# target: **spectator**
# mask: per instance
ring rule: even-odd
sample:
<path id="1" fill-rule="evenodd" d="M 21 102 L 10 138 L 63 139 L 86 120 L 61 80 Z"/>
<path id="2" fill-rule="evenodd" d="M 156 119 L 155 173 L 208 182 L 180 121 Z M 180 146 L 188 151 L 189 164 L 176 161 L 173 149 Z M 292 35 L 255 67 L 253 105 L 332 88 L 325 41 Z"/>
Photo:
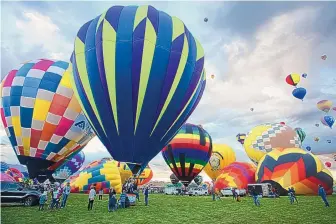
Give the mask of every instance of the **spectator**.
<path id="1" fill-rule="evenodd" d="M 138 192 L 138 187 L 136 182 L 134 182 L 133 189 L 134 194 L 136 195 L 136 199 L 140 202 L 139 191 Z"/>
<path id="2" fill-rule="evenodd" d="M 119 199 L 121 207 L 121 208 L 125 208 L 126 196 L 127 198 L 126 192 L 123 190 L 122 194 L 120 195 L 120 199 Z"/>
<path id="3" fill-rule="evenodd" d="M 254 202 L 254 203 L 256 206 L 260 206 L 260 202 L 258 196 L 258 194 L 255 188 L 255 187 L 254 185 L 251 191 L 251 194 L 253 198 Z"/>
<path id="4" fill-rule="evenodd" d="M 150 187 L 146 186 L 144 191 L 145 201 L 145 205 L 148 206 L 148 200 L 149 192 L 149 188 Z"/>
<path id="5" fill-rule="evenodd" d="M 46 203 L 47 199 L 47 191 L 44 191 L 42 195 L 40 196 L 39 201 L 39 211 L 44 209 L 44 204 Z"/>
<path id="6" fill-rule="evenodd" d="M 113 211 L 112 212 L 116 210 L 117 208 L 117 203 L 116 194 L 115 190 L 111 187 L 109 191 L 109 199 L 108 210 L 109 212 Z"/>
<path id="7" fill-rule="evenodd" d="M 99 190 L 98 197 L 99 195 L 98 199 L 101 200 L 102 200 L 103 196 L 103 188 L 102 188 Z"/>
<path id="8" fill-rule="evenodd" d="M 321 196 L 322 199 L 325 204 L 326 207 L 330 207 L 329 202 L 327 200 L 327 196 L 325 191 L 322 185 L 319 184 L 318 195 Z"/>
<path id="9" fill-rule="evenodd" d="M 92 210 L 94 201 L 96 194 L 96 190 L 95 192 L 94 186 L 91 186 L 91 189 L 89 193 L 89 197 L 88 210 Z"/>
<path id="10" fill-rule="evenodd" d="M 67 200 L 71 190 L 70 184 L 69 181 L 65 187 L 64 186 L 63 192 L 63 196 L 61 206 L 61 208 L 64 208 L 66 204 Z"/>

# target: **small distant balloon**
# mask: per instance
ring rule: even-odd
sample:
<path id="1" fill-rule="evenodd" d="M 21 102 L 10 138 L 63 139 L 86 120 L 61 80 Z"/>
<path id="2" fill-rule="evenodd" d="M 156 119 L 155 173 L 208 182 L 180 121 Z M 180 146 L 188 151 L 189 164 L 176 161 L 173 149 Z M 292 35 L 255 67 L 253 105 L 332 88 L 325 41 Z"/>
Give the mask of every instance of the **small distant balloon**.
<path id="1" fill-rule="evenodd" d="M 307 151 L 311 151 L 311 147 L 309 146 L 307 146 L 306 149 Z"/>
<path id="2" fill-rule="evenodd" d="M 204 18 L 204 22 L 208 22 L 208 18 Z"/>
<path id="3" fill-rule="evenodd" d="M 307 92 L 305 88 L 299 87 L 301 88 L 297 88 L 292 91 L 292 95 L 296 98 L 302 100 L 303 100 Z"/>
<path id="4" fill-rule="evenodd" d="M 281 125 L 285 125 L 285 122 L 280 122 Z"/>
<path id="5" fill-rule="evenodd" d="M 316 142 L 317 142 L 321 139 L 319 137 L 315 137 L 314 140 Z"/>
<path id="6" fill-rule="evenodd" d="M 336 111 L 336 107 L 331 108 L 335 111 Z"/>
<path id="7" fill-rule="evenodd" d="M 322 60 L 326 60 L 327 59 L 327 55 L 322 55 L 321 58 Z"/>
<path id="8" fill-rule="evenodd" d="M 317 123 L 314 125 L 317 127 L 319 127 L 319 124 Z"/>
<path id="9" fill-rule="evenodd" d="M 307 78 L 307 74 L 305 73 L 303 73 L 302 76 L 303 78 Z"/>
<path id="10" fill-rule="evenodd" d="M 333 116 L 331 116 L 327 115 L 329 116 L 324 116 L 323 118 L 324 122 L 322 122 L 323 124 L 331 128 L 332 128 L 333 124 L 334 124 L 335 120 Z"/>
<path id="11" fill-rule="evenodd" d="M 326 113 L 328 113 L 332 107 L 332 101 L 328 100 L 322 100 L 317 103 L 317 108 L 322 111 Z"/>
<path id="12" fill-rule="evenodd" d="M 291 74 L 286 77 L 286 81 L 289 85 L 296 86 L 300 81 L 300 75 L 295 73 L 293 73 Z"/>
<path id="13" fill-rule="evenodd" d="M 254 109 L 254 108 L 250 108 L 250 109 L 253 113 Z"/>
<path id="14" fill-rule="evenodd" d="M 331 140 L 327 140 L 327 143 L 331 144 L 329 143 L 333 142 Z"/>
<path id="15" fill-rule="evenodd" d="M 331 167 L 331 163 L 329 162 L 325 162 L 325 166 L 329 168 Z"/>
<path id="16" fill-rule="evenodd" d="M 213 73 L 211 76 L 211 79 L 214 79 L 215 77 L 215 75 Z"/>

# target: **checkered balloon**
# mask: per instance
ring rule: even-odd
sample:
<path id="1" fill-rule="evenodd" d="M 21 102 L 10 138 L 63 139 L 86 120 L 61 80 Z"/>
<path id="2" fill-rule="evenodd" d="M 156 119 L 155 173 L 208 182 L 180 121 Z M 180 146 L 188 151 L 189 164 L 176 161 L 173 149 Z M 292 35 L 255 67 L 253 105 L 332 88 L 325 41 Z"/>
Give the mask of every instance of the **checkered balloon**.
<path id="1" fill-rule="evenodd" d="M 70 82 L 70 75 L 68 71 L 69 64 L 67 62 L 43 59 L 39 59 L 22 64 L 17 69 L 11 70 L 1 83 L 1 96 L 2 100 L 1 109 L 1 117 L 5 130 L 13 148 L 21 164 L 27 165 L 30 176 L 33 177 L 39 172 L 47 170 L 54 170 L 59 166 L 65 162 L 65 159 L 72 155 L 88 143 L 94 134 L 86 118 L 82 112 L 81 106 L 75 97 Z"/>

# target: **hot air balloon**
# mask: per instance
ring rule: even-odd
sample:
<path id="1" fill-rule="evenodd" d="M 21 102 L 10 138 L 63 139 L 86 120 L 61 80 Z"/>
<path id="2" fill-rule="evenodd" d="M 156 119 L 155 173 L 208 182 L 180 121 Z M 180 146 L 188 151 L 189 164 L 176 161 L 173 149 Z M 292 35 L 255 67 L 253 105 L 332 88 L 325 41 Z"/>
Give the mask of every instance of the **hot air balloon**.
<path id="1" fill-rule="evenodd" d="M 256 168 L 252 164 L 241 162 L 234 162 L 222 170 L 220 175 L 217 178 L 215 184 L 215 191 L 218 192 L 223 189 L 225 188 L 232 187 L 240 189 L 247 189 L 247 185 L 250 184 L 255 183 L 255 176 Z"/>
<path id="2" fill-rule="evenodd" d="M 151 180 L 153 176 L 153 172 L 151 168 L 147 165 L 146 167 L 141 173 L 137 178 L 136 176 L 136 182 L 138 186 L 141 186 L 149 183 Z"/>
<path id="3" fill-rule="evenodd" d="M 333 124 L 334 124 L 335 120 L 333 116 L 331 116 L 327 115 L 329 116 L 324 116 L 323 119 L 324 122 L 322 122 L 323 124 L 331 128 L 332 128 Z"/>
<path id="4" fill-rule="evenodd" d="M 119 170 L 121 179 L 121 183 L 124 184 L 126 181 L 127 180 L 131 177 L 132 177 L 132 173 L 131 171 L 125 162 L 118 162 L 118 166 L 117 164 Z"/>
<path id="5" fill-rule="evenodd" d="M 292 91 L 292 95 L 296 98 L 302 100 L 303 100 L 307 92 L 305 88 L 299 87 L 301 88 L 297 88 Z"/>
<path id="6" fill-rule="evenodd" d="M 246 136 L 246 134 L 242 133 L 238 133 L 236 136 L 236 140 L 242 144 L 243 146 Z"/>
<path id="7" fill-rule="evenodd" d="M 254 109 L 255 108 L 250 108 L 250 112 L 251 110 L 253 113 Z"/>
<path id="8" fill-rule="evenodd" d="M 71 59 L 73 70 L 71 80 L 78 100 L 97 135 L 114 159 L 118 161 L 135 163 L 139 166 L 146 164 L 163 148 L 168 144 L 197 106 L 204 91 L 206 80 L 204 68 L 204 52 L 200 43 L 189 31 L 182 21 L 150 6 L 113 6 L 104 13 L 83 25 L 78 32 L 75 40 L 74 49 Z"/>
<path id="9" fill-rule="evenodd" d="M 7 182 L 15 182 L 14 178 L 10 176 L 10 175 L 6 173 L 0 172 L 0 182 L 4 182 L 2 181 Z"/>
<path id="10" fill-rule="evenodd" d="M 165 161 L 179 180 L 182 182 L 185 187 L 200 173 L 209 160 L 212 152 L 212 141 L 210 136 L 207 132 L 196 125 L 185 123 L 174 138 L 162 151 L 162 155 Z"/>
<path id="11" fill-rule="evenodd" d="M 314 140 L 316 142 L 317 142 L 321 139 L 319 137 L 315 137 Z"/>
<path id="12" fill-rule="evenodd" d="M 208 22 L 208 18 L 204 18 L 204 22 Z"/>
<path id="13" fill-rule="evenodd" d="M 327 142 L 328 143 L 330 144 L 332 141 L 328 139 Z"/>
<path id="14" fill-rule="evenodd" d="M 92 130 L 82 111 L 80 106 L 73 93 L 70 82 L 70 76 L 67 70 L 69 63 L 62 61 L 56 61 L 44 59 L 31 61 L 9 72 L 2 82 L 2 100 L 1 117 L 8 137 L 20 163 L 26 165 L 28 169 L 30 177 L 33 178 L 40 176 L 38 180 L 42 181 L 47 178 L 52 178 L 51 173 L 69 156 L 87 143 L 94 135 Z"/>
<path id="15" fill-rule="evenodd" d="M 281 147 L 301 147 L 301 142 L 299 137 L 293 129 L 286 125 L 282 125 L 278 123 L 265 123 L 267 124 L 260 125 L 253 128 L 248 134 L 245 140 L 244 147 L 247 154 L 251 161 L 257 164 L 260 159 L 267 153 L 271 152 L 274 148 Z"/>
<path id="16" fill-rule="evenodd" d="M 281 125 L 285 125 L 285 122 L 280 122 Z"/>
<path id="17" fill-rule="evenodd" d="M 317 123 L 314 125 L 317 127 L 319 127 L 319 124 Z"/>
<path id="18" fill-rule="evenodd" d="M 227 166 L 236 161 L 236 156 L 234 150 L 229 146 L 225 144 L 213 144 L 213 147 L 212 154 L 207 164 L 204 168 L 205 173 L 213 180 L 215 180 L 220 174 L 223 168 Z"/>
<path id="19" fill-rule="evenodd" d="M 330 168 L 331 167 L 331 163 L 330 162 L 326 162 L 325 165 L 326 167 Z"/>
<path id="20" fill-rule="evenodd" d="M 303 78 L 307 78 L 307 74 L 305 73 L 303 73 L 302 76 Z"/>
<path id="21" fill-rule="evenodd" d="M 198 175 L 194 178 L 194 182 L 198 185 L 200 185 L 203 181 L 203 177 L 199 175 Z"/>
<path id="22" fill-rule="evenodd" d="M 298 148 L 279 148 L 269 153 L 262 158 L 259 163 L 256 174 L 256 178 L 257 182 L 268 182 L 276 186 L 281 191 L 293 186 L 297 194 L 309 195 L 318 193 L 318 186 L 320 183 L 328 194 L 332 194 L 333 179 L 331 174 L 323 165 L 319 158 L 310 153 Z"/>
<path id="23" fill-rule="evenodd" d="M 336 107 L 331 108 L 335 111 L 336 111 Z"/>
<path id="24" fill-rule="evenodd" d="M 9 175 L 17 182 L 22 182 L 24 178 L 24 176 L 18 169 L 14 168 L 9 168 L 5 173 Z"/>
<path id="25" fill-rule="evenodd" d="M 215 77 L 215 75 L 213 73 L 211 76 L 211 79 L 214 79 Z"/>
<path id="26" fill-rule="evenodd" d="M 302 142 L 303 142 L 306 136 L 306 134 L 303 130 L 302 128 L 296 128 L 294 129 L 299 137 L 299 138 L 302 144 Z"/>
<path id="27" fill-rule="evenodd" d="M 300 81 L 300 75 L 295 73 L 293 73 L 291 74 L 286 77 L 286 81 L 289 85 L 296 86 Z"/>
<path id="28" fill-rule="evenodd" d="M 332 107 L 332 101 L 328 100 L 322 100 L 317 103 L 317 108 L 322 111 L 326 113 L 328 113 Z"/>
<path id="29" fill-rule="evenodd" d="M 170 176 L 171 183 L 175 185 L 176 184 L 180 181 L 179 180 L 173 172 Z"/>
<path id="30" fill-rule="evenodd" d="M 9 169 L 9 165 L 5 162 L 1 161 L 1 172 L 4 172 L 8 170 Z"/>
<path id="31" fill-rule="evenodd" d="M 311 147 L 309 146 L 307 146 L 306 149 L 307 151 L 311 151 Z"/>
<path id="32" fill-rule="evenodd" d="M 82 166 L 85 160 L 85 156 L 82 150 L 80 152 L 76 154 L 70 158 L 67 159 L 65 163 L 54 172 L 53 177 L 57 180 L 64 180 L 68 178 L 73 174 L 79 170 Z"/>
<path id="33" fill-rule="evenodd" d="M 326 60 L 327 59 L 327 55 L 322 55 L 321 58 L 322 60 Z"/>
<path id="34" fill-rule="evenodd" d="M 109 192 L 109 188 L 112 187 L 116 190 L 117 194 L 121 192 L 121 187 L 122 187 L 120 175 L 118 168 L 118 162 L 111 159 L 101 159 L 103 160 L 94 161 L 88 168 L 84 169 L 74 178 L 69 177 L 70 181 L 71 192 L 76 193 L 88 193 L 91 186 L 95 186 L 97 190 L 102 188 L 105 194 Z"/>

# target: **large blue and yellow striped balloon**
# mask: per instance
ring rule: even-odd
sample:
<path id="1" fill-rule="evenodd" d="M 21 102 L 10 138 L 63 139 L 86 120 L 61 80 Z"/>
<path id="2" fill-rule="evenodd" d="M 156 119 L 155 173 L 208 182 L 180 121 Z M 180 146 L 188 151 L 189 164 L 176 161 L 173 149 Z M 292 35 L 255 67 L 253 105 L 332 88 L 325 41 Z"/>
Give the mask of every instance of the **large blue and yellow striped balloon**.
<path id="1" fill-rule="evenodd" d="M 199 103 L 205 87 L 204 54 L 202 46 L 193 36 L 182 21 L 150 6 L 114 6 L 99 16 L 83 25 L 78 32 L 71 58 L 73 73 L 72 80 L 76 95 L 86 115 L 98 136 L 115 160 L 143 164 L 150 160 L 171 140 Z"/>

